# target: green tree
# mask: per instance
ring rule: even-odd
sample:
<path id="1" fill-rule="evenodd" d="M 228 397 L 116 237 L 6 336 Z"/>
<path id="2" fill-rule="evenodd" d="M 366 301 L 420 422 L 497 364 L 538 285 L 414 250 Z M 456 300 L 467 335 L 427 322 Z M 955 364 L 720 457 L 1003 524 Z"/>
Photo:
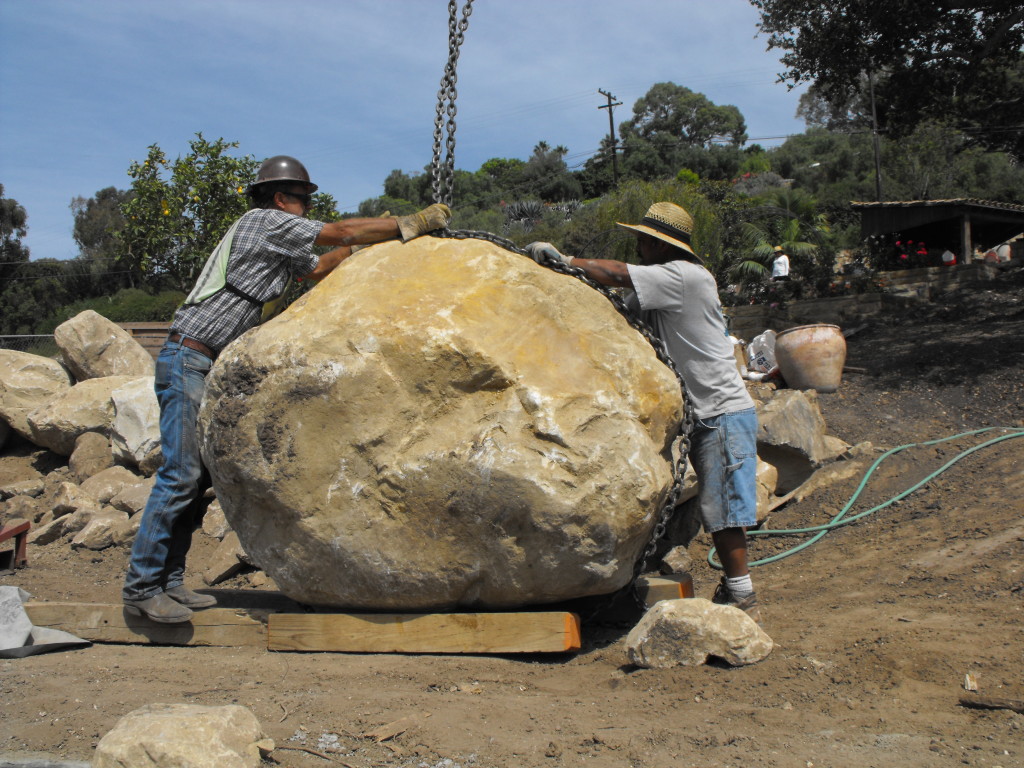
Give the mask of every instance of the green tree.
<path id="1" fill-rule="evenodd" d="M 120 258 L 120 232 L 124 225 L 124 217 L 121 208 L 131 197 L 131 192 L 108 187 L 100 190 L 92 198 L 74 197 L 70 206 L 74 219 L 73 236 L 79 248 L 79 253 L 76 259 L 82 272 L 101 276 L 106 282 L 105 291 L 112 292 L 119 287 L 131 287 L 140 281 L 140 275 L 131 271 L 130 265 Z"/>
<path id="2" fill-rule="evenodd" d="M 254 179 L 257 162 L 251 156 L 233 157 L 227 153 L 239 144 L 221 139 L 209 142 L 199 133 L 190 143 L 190 153 L 171 163 L 157 144 L 150 146 L 147 159 L 141 163 L 132 161 L 128 173 L 132 179 L 131 196 L 122 206 L 125 222 L 120 234 L 122 259 L 145 276 L 150 283 L 157 284 L 165 280 L 175 289 L 188 290 L 212 250 L 231 223 L 247 209 L 245 186 Z"/>
<path id="3" fill-rule="evenodd" d="M 27 212 L 16 200 L 4 197 L 4 186 L 0 183 L 0 275 L 5 277 L 14 272 L 21 263 L 29 261 L 30 254 L 28 248 L 21 241 L 27 234 Z"/>
<path id="4" fill-rule="evenodd" d="M 1001 0 L 946 0 L 937 3 L 920 0 L 845 0 L 823 3 L 812 0 L 750 0 L 761 13 L 760 30 L 769 36 L 769 47 L 782 50 L 783 79 L 793 84 L 813 82 L 817 95 L 839 112 L 863 99 L 867 75 L 875 80 L 880 123 L 893 136 L 909 134 L 923 118 L 953 118 L 959 128 L 987 147 L 1008 150 L 1019 159 L 1024 157 L 1024 133 L 1019 130 L 1024 118 L 1024 11 L 1019 3 Z"/>
<path id="5" fill-rule="evenodd" d="M 737 107 L 716 105 L 705 96 L 675 83 L 657 83 L 633 105 L 633 118 L 621 124 L 623 178 L 652 179 L 673 177 L 681 168 L 688 168 L 703 178 L 724 179 L 735 175 L 742 159 L 738 151 L 747 139 L 745 121 Z"/>
<path id="6" fill-rule="evenodd" d="M 560 145 L 553 148 L 545 141 L 540 141 L 534 148 L 531 156 L 522 167 L 518 186 L 523 187 L 518 196 L 519 198 L 535 197 L 544 202 L 560 202 L 570 200 L 578 200 L 582 195 L 582 188 L 578 179 L 569 171 L 564 159 L 569 149 Z"/>

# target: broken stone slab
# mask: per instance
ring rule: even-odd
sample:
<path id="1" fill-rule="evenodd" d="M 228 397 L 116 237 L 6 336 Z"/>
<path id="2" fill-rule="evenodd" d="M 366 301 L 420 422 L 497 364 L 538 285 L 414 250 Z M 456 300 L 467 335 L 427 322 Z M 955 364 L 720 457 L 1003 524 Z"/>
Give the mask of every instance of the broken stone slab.
<path id="1" fill-rule="evenodd" d="M 111 393 L 133 379 L 130 377 L 113 376 L 86 380 L 57 395 L 31 412 L 27 418 L 31 433 L 30 439 L 36 444 L 64 456 L 70 456 L 79 435 L 92 431 L 108 435 L 114 415 Z"/>
<path id="2" fill-rule="evenodd" d="M 89 379 L 117 376 L 153 376 L 155 363 L 151 355 L 126 331 L 93 310 L 85 310 L 57 327 L 54 332 L 54 338 L 64 360 L 79 383 Z"/>
<path id="3" fill-rule="evenodd" d="M 22 437 L 31 440 L 33 435 L 27 418 L 30 413 L 63 392 L 71 388 L 73 380 L 68 370 L 57 361 L 37 355 L 11 350 L 0 349 L 0 418 Z"/>
<path id="4" fill-rule="evenodd" d="M 161 703 L 146 705 L 125 715 L 97 744 L 92 763 L 93 768 L 201 768 L 260 768 L 263 756 L 274 750 L 274 742 L 267 737 L 252 712 L 239 705 L 209 706 Z"/>
<path id="5" fill-rule="evenodd" d="M 86 432 L 77 437 L 68 464 L 72 475 L 79 483 L 113 466 L 114 462 L 109 439 L 106 435 L 95 432 Z"/>
<path id="6" fill-rule="evenodd" d="M 130 381 L 112 392 L 111 397 L 114 408 L 114 416 L 110 429 L 113 455 L 119 462 L 139 467 L 146 463 L 147 457 L 154 452 L 160 450 L 159 406 L 154 389 L 154 377 L 147 376 Z"/>
<path id="7" fill-rule="evenodd" d="M 202 522 L 202 530 L 206 535 L 219 540 L 223 540 L 228 533 L 232 530 L 227 520 L 219 501 L 214 500 L 206 509 Z"/>
<path id="8" fill-rule="evenodd" d="M 88 478 L 80 484 L 80 489 L 94 498 L 102 504 L 107 504 L 125 488 L 138 484 L 141 478 L 129 469 L 122 466 L 111 466 Z"/>
<path id="9" fill-rule="evenodd" d="M 692 560 L 686 546 L 676 546 L 671 549 L 662 557 L 659 568 L 662 574 L 676 574 L 687 573 L 691 570 Z"/>
<path id="10" fill-rule="evenodd" d="M 660 601 L 653 606 L 630 632 L 625 641 L 628 659 L 631 664 L 646 668 L 665 668 L 702 665 L 713 658 L 720 659 L 734 667 L 756 663 L 767 657 L 773 649 L 773 641 L 746 613 L 732 606 L 718 605 L 701 598 Z"/>
<path id="11" fill-rule="evenodd" d="M 778 470 L 777 493 L 783 495 L 800 485 L 816 469 L 846 452 L 850 446 L 837 438 L 826 435 L 826 424 L 819 407 L 817 393 L 812 390 L 778 390 L 772 398 L 758 407 L 757 412 L 759 426 L 758 439 L 758 454 L 764 461 L 773 465 Z"/>
<path id="12" fill-rule="evenodd" d="M 204 582 L 210 587 L 230 578 L 247 568 L 245 560 L 247 557 L 236 532 L 228 533 L 214 551 L 207 563 L 203 576 Z"/>
<path id="13" fill-rule="evenodd" d="M 35 498 L 43 494 L 45 487 L 45 480 L 42 475 L 38 475 L 28 479 L 10 483 L 0 486 L 0 499 L 6 500 L 18 496 L 27 496 Z"/>
<path id="14" fill-rule="evenodd" d="M 222 352 L 209 376 L 200 418 L 201 450 L 228 520 L 249 553 L 288 596 L 304 604 L 370 610 L 499 609 L 612 593 L 629 582 L 672 486 L 673 448 L 682 414 L 680 383 L 649 343 L 603 295 L 571 276 L 556 273 L 488 241 L 429 238 L 383 243 L 359 252 L 277 318 L 244 334 Z"/>
<path id="15" fill-rule="evenodd" d="M 87 524 L 73 537 L 70 543 L 72 549 L 78 549 L 82 548 L 97 551 L 116 545 L 124 541 L 129 527 L 129 518 L 126 513 L 110 507 L 104 507 L 102 511 L 91 518 Z"/>
<path id="16" fill-rule="evenodd" d="M 109 501 L 111 506 L 124 512 L 133 517 L 140 514 L 144 509 L 148 501 L 149 496 L 155 483 L 155 478 L 151 477 L 145 479 L 137 480 L 133 483 L 126 483 Z"/>

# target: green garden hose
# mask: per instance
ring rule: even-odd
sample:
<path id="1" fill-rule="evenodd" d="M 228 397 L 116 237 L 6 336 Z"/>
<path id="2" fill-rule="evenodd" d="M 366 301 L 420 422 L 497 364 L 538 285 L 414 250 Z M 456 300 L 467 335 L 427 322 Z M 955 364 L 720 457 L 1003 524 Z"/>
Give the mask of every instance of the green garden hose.
<path id="1" fill-rule="evenodd" d="M 814 534 L 810 539 L 796 546 L 774 555 L 748 563 L 749 568 L 778 561 L 794 554 L 814 544 L 833 529 L 853 523 L 901 500 L 941 474 L 958 461 L 977 451 L 1009 439 L 1024 437 L 1024 427 L 988 427 L 926 442 L 906 444 L 889 450 L 882 454 L 867 471 L 853 495 L 843 508 L 826 524 L 802 528 L 784 529 L 760 529 L 747 531 L 747 537 L 764 536 L 790 536 Z M 960 453 L 920 481 L 896 496 L 872 508 L 847 518 L 846 514 L 852 507 L 868 483 L 871 476 L 884 460 L 897 453 L 910 448 L 935 445 L 964 437 L 985 433 L 996 430 L 1009 432 L 979 444 Z M 716 550 L 713 546 L 706 559 L 713 568 L 721 570 L 722 566 L 715 558 Z"/>

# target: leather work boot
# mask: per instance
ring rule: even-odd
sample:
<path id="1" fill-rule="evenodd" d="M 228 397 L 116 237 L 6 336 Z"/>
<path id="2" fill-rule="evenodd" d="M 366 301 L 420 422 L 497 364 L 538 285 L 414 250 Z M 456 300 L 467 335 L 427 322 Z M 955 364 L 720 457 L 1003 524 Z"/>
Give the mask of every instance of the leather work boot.
<path id="1" fill-rule="evenodd" d="M 743 611 L 764 630 L 764 626 L 759 606 L 755 592 L 742 599 L 736 599 L 727 585 L 723 577 L 716 589 L 712 599 L 712 603 L 723 605 L 729 605 Z"/>
<path id="2" fill-rule="evenodd" d="M 131 600 L 127 599 L 123 601 L 127 612 L 134 615 L 146 617 L 154 622 L 172 624 L 189 622 L 193 614 L 191 610 L 175 601 L 165 593 L 160 593 L 150 598 L 139 600 Z"/>
<path id="3" fill-rule="evenodd" d="M 217 601 L 215 597 L 211 595 L 201 594 L 188 589 L 183 584 L 179 586 L 165 590 L 165 594 L 181 605 L 191 609 L 197 609 L 208 608 L 216 605 Z"/>

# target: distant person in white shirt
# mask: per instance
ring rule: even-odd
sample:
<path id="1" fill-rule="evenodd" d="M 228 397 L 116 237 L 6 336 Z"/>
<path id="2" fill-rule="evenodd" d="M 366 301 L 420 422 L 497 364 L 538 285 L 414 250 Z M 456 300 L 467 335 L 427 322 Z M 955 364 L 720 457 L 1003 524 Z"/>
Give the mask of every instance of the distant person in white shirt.
<path id="1" fill-rule="evenodd" d="M 789 259 L 781 246 L 775 246 L 774 251 L 775 255 L 772 266 L 772 270 L 771 281 L 789 281 L 790 266 Z"/>

